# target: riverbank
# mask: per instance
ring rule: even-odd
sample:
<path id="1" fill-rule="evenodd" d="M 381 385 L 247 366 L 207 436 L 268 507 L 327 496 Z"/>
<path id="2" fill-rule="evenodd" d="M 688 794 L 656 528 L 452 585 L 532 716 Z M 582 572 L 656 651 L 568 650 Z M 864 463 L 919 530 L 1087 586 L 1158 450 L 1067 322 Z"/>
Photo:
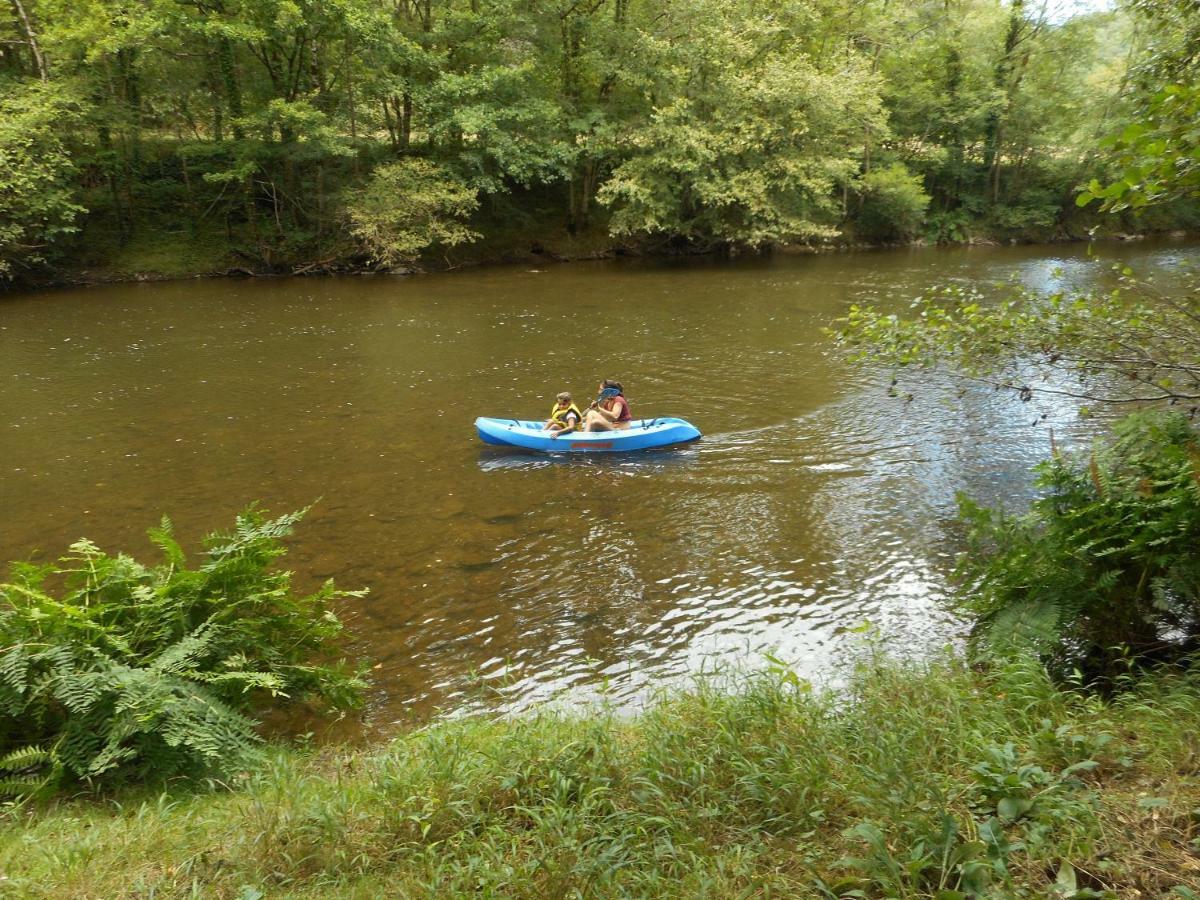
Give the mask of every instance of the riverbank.
<path id="1" fill-rule="evenodd" d="M 783 669 L 726 690 L 711 685 L 665 699 L 631 720 L 604 711 L 565 717 L 546 711 L 515 719 L 473 718 L 441 721 L 368 751 L 269 751 L 262 768 L 210 793 L 165 792 L 108 801 L 79 798 L 47 809 L 10 810 L 0 840 L 0 894 L 24 897 L 216 896 L 229 897 L 520 896 L 734 896 L 745 895 L 906 897 L 1025 896 L 1189 896 L 1200 888 L 1195 761 L 1200 750 L 1200 676 L 1185 674 L 1148 676 L 1111 701 L 1056 688 L 1032 662 L 984 675 L 950 656 L 924 665 L 869 658 L 842 697 L 814 696 L 806 684 Z"/>
<path id="2" fill-rule="evenodd" d="M 398 276 L 439 273 L 468 268 L 519 264 L 534 266 L 620 257 L 669 257 L 729 254 L 728 248 L 692 249 L 668 242 L 611 237 L 603 227 L 571 233 L 563 225 L 532 225 L 489 231 L 476 243 L 428 254 L 410 265 L 381 269 L 348 247 L 333 252 L 264 261 L 241 251 L 224 229 L 217 226 L 184 228 L 166 220 L 160 227 L 143 228 L 124 241 L 116 240 L 116 230 L 102 221 L 88 225 L 78 243 L 78 249 L 53 266 L 27 273 L 13 284 L 0 283 L 0 292 L 78 285 L 169 281 L 200 278 L 340 275 L 381 275 Z M 989 246 L 1020 244 L 1066 244 L 1092 240 L 1122 242 L 1154 237 L 1191 237 L 1197 232 L 1178 229 L 1174 221 L 1141 230 L 1113 219 L 1104 229 L 1068 228 L 1060 231 L 1015 234 L 980 231 L 954 241 L 932 244 L 923 239 L 903 242 L 872 242 L 848 235 L 822 243 L 786 245 L 765 249 L 762 253 L 805 254 L 839 253 L 938 246 Z"/>

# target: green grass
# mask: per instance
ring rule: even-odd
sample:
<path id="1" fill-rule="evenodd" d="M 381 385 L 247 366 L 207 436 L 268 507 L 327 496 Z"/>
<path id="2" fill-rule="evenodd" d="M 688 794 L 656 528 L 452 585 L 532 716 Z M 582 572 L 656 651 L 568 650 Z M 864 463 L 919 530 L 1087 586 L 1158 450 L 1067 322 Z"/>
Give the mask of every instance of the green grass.
<path id="1" fill-rule="evenodd" d="M 479 718 L 438 722 L 373 750 L 272 751 L 262 765 L 227 790 L 65 801 L 47 808 L 10 810 L 0 841 L 0 895 L 35 897 L 322 897 L 433 896 L 872 897 L 1163 896 L 1179 886 L 1200 892 L 1197 810 L 1200 805 L 1200 675 L 1153 675 L 1110 702 L 1055 687 L 1032 662 L 983 675 L 950 658 L 924 665 L 872 659 L 859 671 L 848 694 L 817 697 L 786 671 L 750 679 L 734 690 L 702 685 L 629 720 L 605 711 L 573 716 L 544 713 L 511 720 Z"/>

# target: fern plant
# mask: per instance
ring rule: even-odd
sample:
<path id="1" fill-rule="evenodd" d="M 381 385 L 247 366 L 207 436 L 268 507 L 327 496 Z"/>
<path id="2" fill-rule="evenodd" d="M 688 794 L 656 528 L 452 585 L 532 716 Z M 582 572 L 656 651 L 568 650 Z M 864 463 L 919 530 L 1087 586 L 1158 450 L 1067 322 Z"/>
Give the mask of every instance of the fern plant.
<path id="1" fill-rule="evenodd" d="M 960 498 L 962 513 L 970 526 L 969 551 L 961 556 L 959 571 L 963 580 L 958 602 L 975 617 L 975 645 L 987 651 L 1029 645 L 1062 670 L 1078 669 L 1092 675 L 1107 674 L 1130 661 L 1174 658 L 1193 651 L 1200 640 L 1200 442 L 1188 419 L 1180 414 L 1146 412 L 1131 416 L 1116 424 L 1113 437 L 1085 457 L 1056 456 L 1039 467 L 1038 485 L 1045 491 L 1026 516 L 1011 517 Z"/>
<path id="2" fill-rule="evenodd" d="M 306 511 L 269 519 L 254 507 L 237 516 L 235 530 L 206 537 L 203 563 L 191 570 L 166 518 L 149 533 L 164 559 L 151 567 L 122 554 L 110 556 L 88 541 L 78 541 L 54 566 L 13 565 L 11 581 L 0 586 L 0 795 L 13 796 L 69 782 L 101 783 L 121 779 L 224 771 L 239 764 L 258 741 L 250 714 L 270 701 L 307 700 L 331 708 L 355 707 L 366 684 L 338 655 L 342 624 L 331 609 L 334 600 L 364 593 L 339 591 L 331 581 L 307 596 L 292 592 L 289 573 L 272 567 L 286 551 L 283 541 Z"/>

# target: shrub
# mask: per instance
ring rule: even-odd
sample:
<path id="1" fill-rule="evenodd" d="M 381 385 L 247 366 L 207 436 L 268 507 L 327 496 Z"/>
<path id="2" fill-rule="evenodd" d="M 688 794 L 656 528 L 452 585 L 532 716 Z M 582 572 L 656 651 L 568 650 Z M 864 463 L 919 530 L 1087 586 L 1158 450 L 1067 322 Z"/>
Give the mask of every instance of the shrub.
<path id="1" fill-rule="evenodd" d="M 1061 194 L 1048 189 L 1031 189 L 1025 191 L 1018 197 L 1005 204 L 995 206 L 987 213 L 990 227 L 1002 236 L 1049 239 L 1053 236 L 1062 206 L 1060 199 Z"/>
<path id="2" fill-rule="evenodd" d="M 432 244 L 452 246 L 473 240 L 479 236 L 461 222 L 479 206 L 475 191 L 442 167 L 423 159 L 409 158 L 378 167 L 365 187 L 350 194 L 347 206 L 351 233 L 374 262 L 388 266 L 413 261 Z"/>
<path id="3" fill-rule="evenodd" d="M 857 230 L 860 236 L 867 239 L 887 241 L 912 239 L 919 235 L 930 199 L 919 176 L 911 174 L 904 165 L 898 163 L 869 172 L 860 179 L 859 186 L 862 203 L 857 219 Z"/>
<path id="4" fill-rule="evenodd" d="M 1164 659 L 1191 651 L 1200 637 L 1200 508 L 1200 442 L 1188 419 L 1179 413 L 1146 413 L 1132 415 L 1116 425 L 1115 437 L 1082 459 L 1059 454 L 1039 467 L 1038 485 L 1046 491 L 1026 516 L 1011 517 L 961 499 L 963 514 L 971 525 L 970 552 L 963 555 L 959 570 L 967 578 L 959 602 L 976 617 L 975 638 L 981 648 L 999 649 L 1031 644 L 1063 673 L 1073 666 L 1095 675 L 1110 674 L 1127 659 Z"/>
<path id="5" fill-rule="evenodd" d="M 160 565 L 146 566 L 125 555 L 109 556 L 88 540 L 78 541 L 55 565 L 14 564 L 12 582 L 0 585 L 0 775 L 0 794 L 19 795 L 39 788 L 76 782 L 99 783 L 124 778 L 225 771 L 238 764 L 257 740 L 249 713 L 266 698 L 312 699 L 338 709 L 356 705 L 365 683 L 333 658 L 342 626 L 330 608 L 333 599 L 362 593 L 341 592 L 330 582 L 306 597 L 292 593 L 289 572 L 271 571 L 270 565 L 287 551 L 281 542 L 305 511 L 268 520 L 253 507 L 237 517 L 234 532 L 206 537 L 206 561 L 191 570 L 166 518 L 148 534 L 164 556 Z M 63 585 L 61 600 L 50 592 L 49 581 Z"/>

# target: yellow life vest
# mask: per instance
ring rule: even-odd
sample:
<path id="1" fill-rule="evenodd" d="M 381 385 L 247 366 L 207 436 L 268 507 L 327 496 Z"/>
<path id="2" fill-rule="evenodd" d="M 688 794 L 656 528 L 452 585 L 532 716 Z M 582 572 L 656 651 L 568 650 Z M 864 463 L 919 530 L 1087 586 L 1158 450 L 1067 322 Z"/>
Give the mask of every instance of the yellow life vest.
<path id="1" fill-rule="evenodd" d="M 570 427 L 566 417 L 572 412 L 577 417 L 576 426 L 582 425 L 584 417 L 576 405 L 572 402 L 566 409 L 560 409 L 556 402 L 551 411 L 550 420 L 559 423 L 563 428 Z"/>

